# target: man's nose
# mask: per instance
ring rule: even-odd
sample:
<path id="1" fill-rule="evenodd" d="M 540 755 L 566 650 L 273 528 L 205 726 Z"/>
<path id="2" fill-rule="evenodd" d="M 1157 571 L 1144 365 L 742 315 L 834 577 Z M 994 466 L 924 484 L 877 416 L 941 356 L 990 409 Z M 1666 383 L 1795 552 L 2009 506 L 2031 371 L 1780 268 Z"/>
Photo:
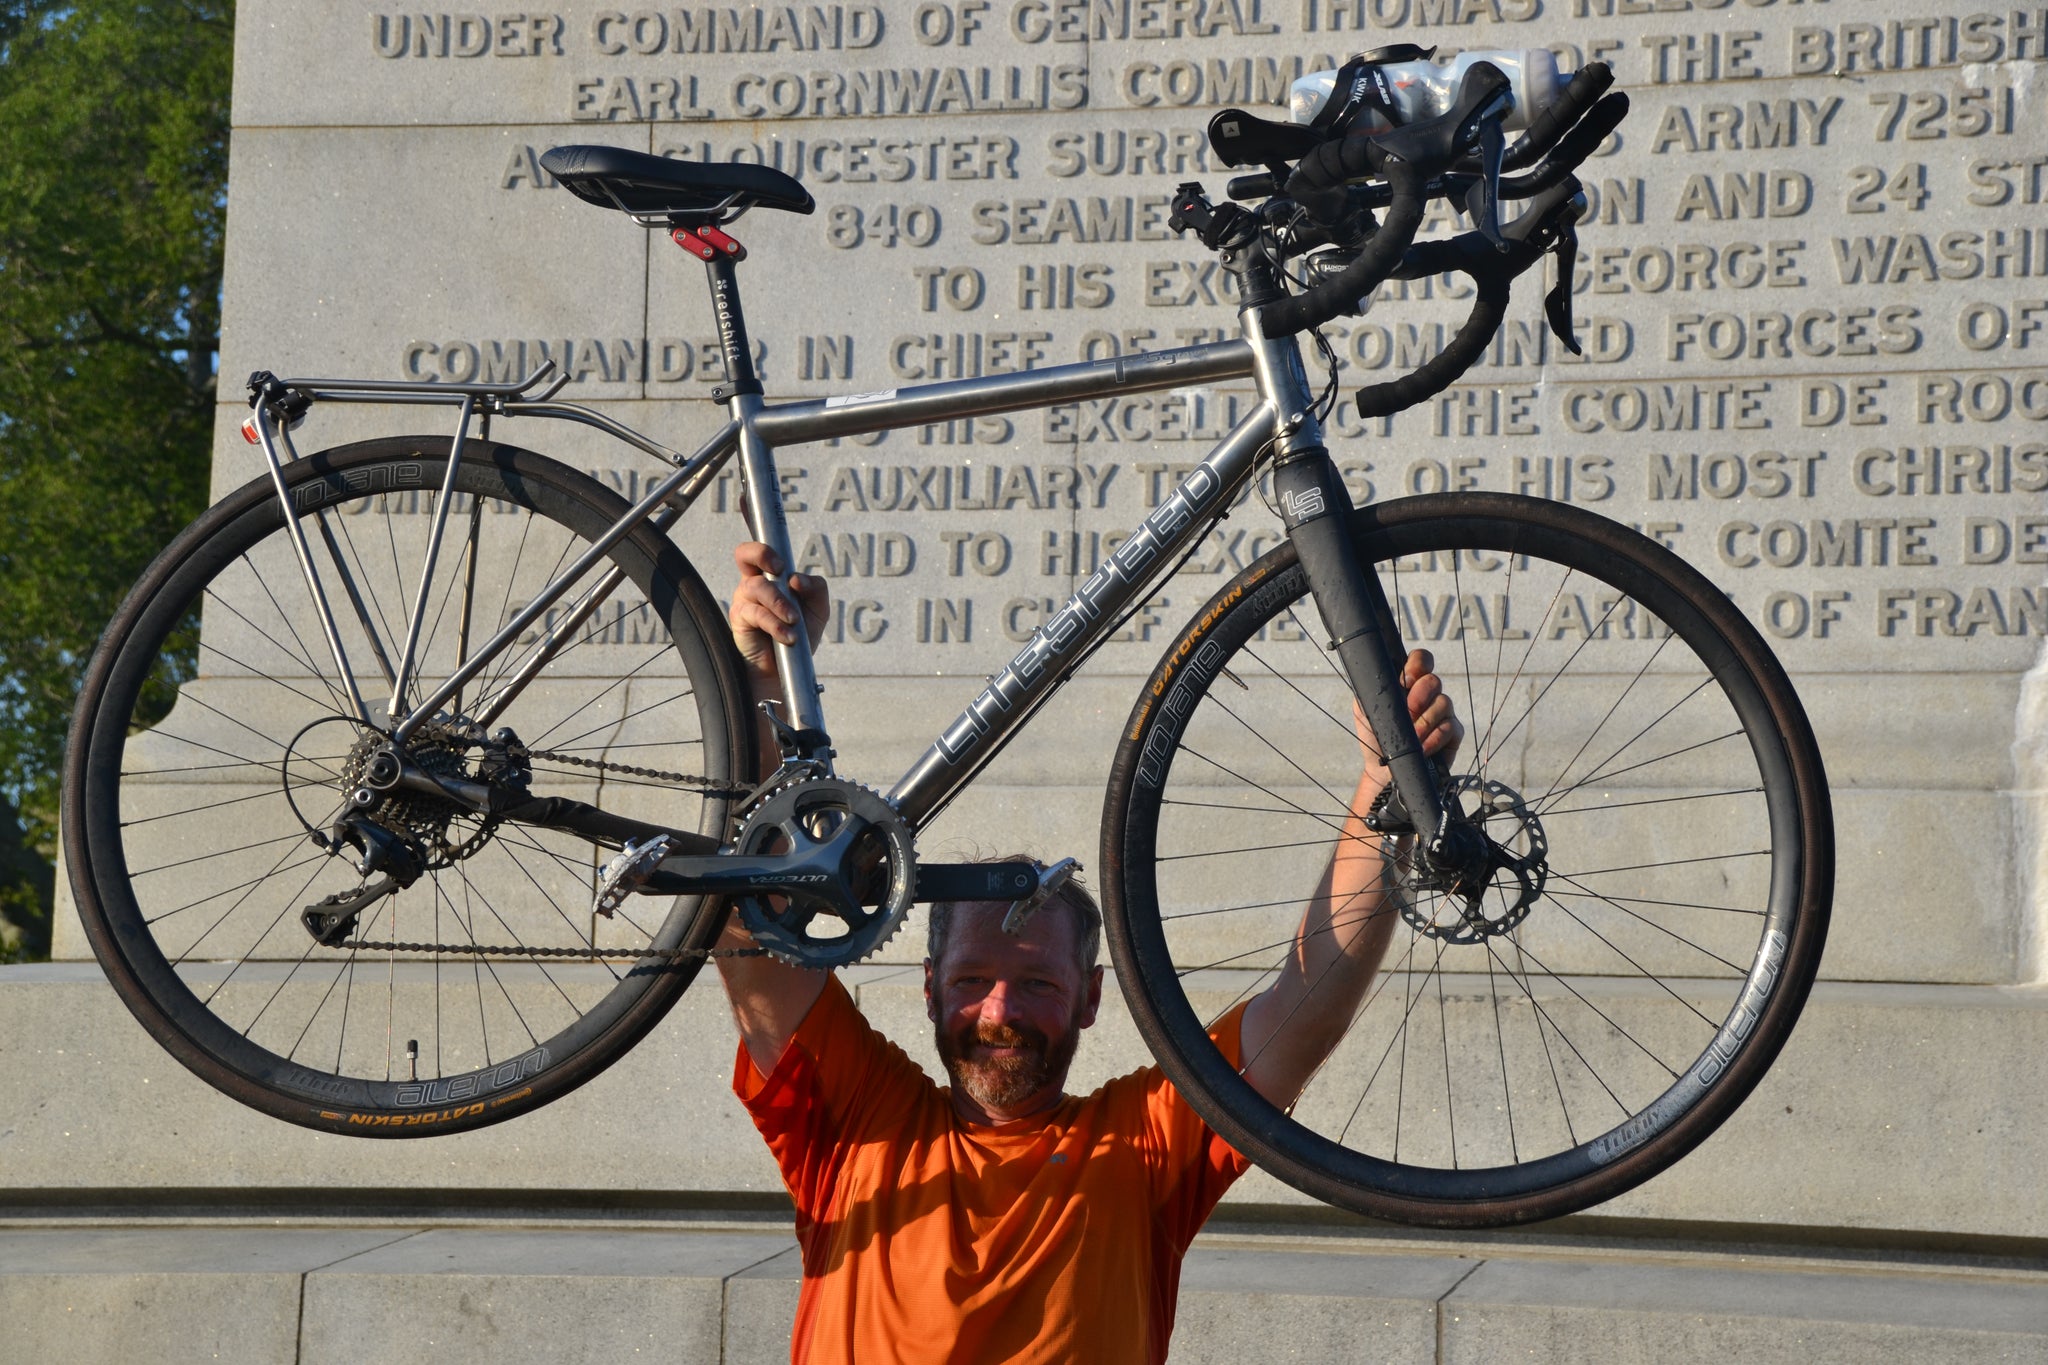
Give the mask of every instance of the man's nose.
<path id="1" fill-rule="evenodd" d="M 1009 983 L 997 981 L 982 998 L 979 1016 L 984 1023 L 1006 1025 L 1015 1021 L 1019 1013 L 1020 997 Z"/>

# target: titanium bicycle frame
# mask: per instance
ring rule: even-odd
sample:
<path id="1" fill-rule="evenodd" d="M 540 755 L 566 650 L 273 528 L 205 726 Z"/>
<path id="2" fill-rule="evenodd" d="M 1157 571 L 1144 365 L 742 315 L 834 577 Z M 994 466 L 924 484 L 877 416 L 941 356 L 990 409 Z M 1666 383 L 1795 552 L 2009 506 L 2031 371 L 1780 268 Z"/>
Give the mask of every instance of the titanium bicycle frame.
<path id="1" fill-rule="evenodd" d="M 789 566 L 795 564 L 774 456 L 784 446 L 982 415 L 1040 409 L 1090 396 L 1149 392 L 1216 380 L 1255 377 L 1261 400 L 1045 622 L 890 789 L 887 796 L 914 830 L 930 822 L 1111 634 L 1125 609 L 1145 600 L 1233 502 L 1271 447 L 1284 524 L 1299 553 L 1333 645 L 1389 764 L 1396 792 L 1424 831 L 1448 827 L 1447 800 L 1408 723 L 1397 633 L 1378 575 L 1358 563 L 1342 524 L 1352 505 L 1326 449 L 1297 340 L 1260 336 L 1255 308 L 1240 312 L 1243 339 L 1020 372 L 786 403 L 765 403 L 745 330 L 733 261 L 706 263 L 726 367 L 727 422 L 687 458 L 588 407 L 552 401 L 567 375 L 534 392 L 549 376 L 551 360 L 517 383 L 456 385 L 422 382 L 271 378 L 252 419 L 321 628 L 350 699 L 365 726 L 382 728 L 358 688 L 302 522 L 291 515 L 283 465 L 299 458 L 271 400 L 289 391 L 314 401 L 456 405 L 458 421 L 399 661 L 387 659 L 338 552 L 331 559 L 390 686 L 391 737 L 401 744 L 529 629 L 643 520 L 665 533 L 737 453 L 743 481 L 742 510 L 751 531 Z M 675 466 L 507 623 L 473 651 L 468 648 L 469 594 L 465 586 L 456 669 L 434 690 L 411 702 L 418 635 L 451 507 L 451 493 L 473 418 L 486 438 L 491 415 L 555 418 L 589 425 Z M 789 725 L 809 742 L 803 757 L 816 772 L 832 772 L 819 687 L 807 647 L 775 645 Z M 474 720 L 487 725 L 573 637 L 624 576 L 615 567 L 587 588 Z M 472 507 L 469 574 L 474 581 L 475 511 Z M 1185 669 L 1194 674 L 1206 662 L 1198 650 Z M 312 518 L 326 537 L 324 513 Z"/>

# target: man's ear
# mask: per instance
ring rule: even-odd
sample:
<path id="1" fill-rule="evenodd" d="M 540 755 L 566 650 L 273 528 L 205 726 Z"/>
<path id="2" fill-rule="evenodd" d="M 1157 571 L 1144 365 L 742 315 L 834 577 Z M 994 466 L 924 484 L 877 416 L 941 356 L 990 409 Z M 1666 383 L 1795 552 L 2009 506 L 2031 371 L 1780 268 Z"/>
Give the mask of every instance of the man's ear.
<path id="1" fill-rule="evenodd" d="M 1079 1026 L 1085 1028 L 1091 1026 L 1095 1022 L 1101 1001 L 1104 973 L 1104 969 L 1100 964 L 1090 970 L 1086 988 L 1084 1013 Z"/>
<path id="2" fill-rule="evenodd" d="M 924 994 L 928 1018 L 934 1022 L 938 1022 L 938 1009 L 935 997 L 934 963 L 928 958 L 923 962 L 924 982 Z"/>

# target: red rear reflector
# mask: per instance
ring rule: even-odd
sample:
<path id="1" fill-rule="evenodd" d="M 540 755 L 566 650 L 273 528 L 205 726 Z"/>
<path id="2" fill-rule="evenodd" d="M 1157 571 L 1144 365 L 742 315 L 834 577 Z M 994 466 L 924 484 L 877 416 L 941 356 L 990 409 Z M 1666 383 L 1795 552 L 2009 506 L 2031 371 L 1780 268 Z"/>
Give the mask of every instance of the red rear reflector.
<path id="1" fill-rule="evenodd" d="M 246 442 L 252 445 L 260 445 L 260 438 L 255 419 L 253 415 L 241 424 L 240 430 Z"/>

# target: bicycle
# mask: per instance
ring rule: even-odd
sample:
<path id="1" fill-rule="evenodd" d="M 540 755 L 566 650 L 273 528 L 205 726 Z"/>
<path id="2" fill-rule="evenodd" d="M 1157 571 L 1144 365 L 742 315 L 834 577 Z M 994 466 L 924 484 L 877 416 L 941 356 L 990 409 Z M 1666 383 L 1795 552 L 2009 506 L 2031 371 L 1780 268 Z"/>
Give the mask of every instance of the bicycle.
<path id="1" fill-rule="evenodd" d="M 1360 416 L 1396 412 L 1448 386 L 1492 339 L 1517 276 L 1555 256 L 1549 321 L 1568 346 L 1579 165 L 1627 113 L 1604 65 L 1585 68 L 1507 144 L 1508 78 L 1480 61 L 1446 110 L 1370 133 L 1219 113 L 1209 138 L 1238 176 L 1222 204 L 1183 184 L 1171 225 L 1202 240 L 1240 286 L 1240 339 L 985 378 L 771 405 L 752 366 L 729 224 L 751 208 L 812 211 L 802 185 L 764 166 L 684 163 L 601 147 L 556 148 L 545 164 L 572 193 L 666 231 L 705 266 L 726 364 L 724 426 L 688 456 L 556 395 L 567 377 L 461 384 L 252 377 L 249 435 L 268 471 L 209 510 L 158 557 L 109 627 L 86 673 L 68 753 L 64 838 L 81 917 L 111 983 L 145 1027 L 202 1079 L 266 1113 L 327 1132 L 395 1136 L 458 1132 L 521 1114 L 576 1088 L 636 1043 L 690 984 L 733 905 L 763 950 L 814 968 L 861 960 L 921 901 L 1033 898 L 1055 877 L 1029 864 L 919 864 L 915 837 L 1255 487 L 1281 517 L 1287 539 L 1227 582 L 1172 639 L 1123 728 L 1104 804 L 1102 862 L 1108 938 L 1125 997 L 1161 1066 L 1216 1131 L 1271 1173 L 1336 1206 L 1417 1223 L 1488 1225 L 1558 1215 L 1616 1195 L 1690 1151 L 1748 1095 L 1789 1034 L 1818 966 L 1832 891 L 1832 835 L 1822 762 L 1792 687 L 1762 640 L 1705 576 L 1637 533 L 1562 503 L 1473 491 L 1354 506 L 1322 438 L 1337 373 L 1315 391 L 1298 340 L 1395 279 L 1461 271 L 1476 285 L 1471 317 L 1416 373 L 1359 392 Z M 749 529 L 793 563 L 773 456 L 787 444 L 1244 377 L 1260 399 L 883 795 L 839 775 L 809 654 L 783 646 L 775 776 L 759 782 L 756 725 L 721 609 L 668 530 L 736 456 Z M 1394 775 L 1368 823 L 1408 849 L 1390 868 L 1406 928 L 1347 1034 L 1300 1101 L 1282 1111 L 1255 1094 L 1209 1042 L 1204 1022 L 1252 992 L 1291 942 L 1300 884 L 1341 828 L 1356 767 L 1355 698 Z M 582 422 L 672 466 L 631 502 L 565 465 L 491 437 L 493 418 Z M 453 436 L 375 439 L 300 457 L 291 431 L 328 401 L 456 406 Z M 1470 735 L 1455 771 L 1422 758 L 1399 701 L 1398 664 L 1410 639 L 1431 642 Z M 1443 195 L 1467 210 L 1474 230 L 1416 243 L 1425 205 Z M 1345 84 L 1420 51 L 1366 54 L 1338 75 Z"/>

